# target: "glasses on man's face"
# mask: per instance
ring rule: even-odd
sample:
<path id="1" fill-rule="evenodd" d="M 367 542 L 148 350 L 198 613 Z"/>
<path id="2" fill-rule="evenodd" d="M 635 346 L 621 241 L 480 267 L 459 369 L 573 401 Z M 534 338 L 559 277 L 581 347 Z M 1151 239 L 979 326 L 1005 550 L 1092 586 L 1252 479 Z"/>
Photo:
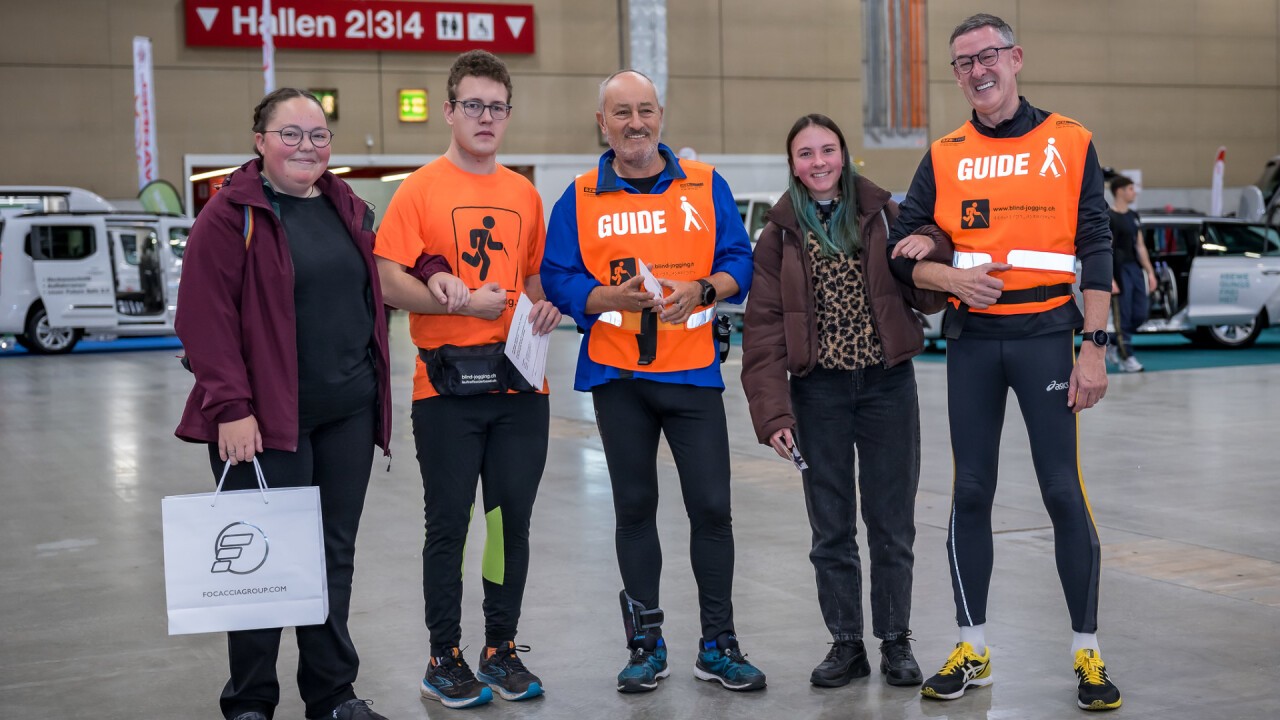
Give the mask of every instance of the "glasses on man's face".
<path id="1" fill-rule="evenodd" d="M 321 148 L 328 146 L 332 142 L 333 134 L 329 129 L 319 128 L 307 132 L 296 126 L 288 126 L 278 130 L 267 130 L 263 133 L 277 133 L 284 144 L 292 147 L 300 144 L 304 136 L 309 136 L 314 147 Z"/>
<path id="2" fill-rule="evenodd" d="M 471 99 L 467 100 L 451 100 L 450 102 L 455 108 L 460 106 L 467 117 L 480 118 L 487 108 L 493 120 L 499 121 L 507 118 L 511 112 L 512 106 L 508 104 L 500 103 L 484 104 L 478 100 Z"/>
<path id="3" fill-rule="evenodd" d="M 998 60 L 1000 51 L 1004 50 L 1008 50 L 1014 47 L 1012 44 L 1007 46 L 987 48 L 976 54 L 965 56 L 959 56 L 950 63 L 956 71 L 962 74 L 969 74 L 973 69 L 975 60 L 982 65 L 986 67 L 994 66 Z"/>

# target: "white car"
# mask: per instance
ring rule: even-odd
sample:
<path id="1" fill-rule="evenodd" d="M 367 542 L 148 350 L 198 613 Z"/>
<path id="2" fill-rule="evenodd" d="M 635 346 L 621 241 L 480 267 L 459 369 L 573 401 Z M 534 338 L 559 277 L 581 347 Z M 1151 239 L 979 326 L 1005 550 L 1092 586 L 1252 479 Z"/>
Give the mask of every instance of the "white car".
<path id="1" fill-rule="evenodd" d="M 182 256 L 193 219 L 184 216 L 90 211 L 86 212 L 34 212 L 0 215 L 0 347 L 11 337 L 34 354 L 55 354 L 69 352 L 84 334 L 123 336 L 172 334 Z"/>
<path id="2" fill-rule="evenodd" d="M 1203 345 L 1221 348 L 1243 348 L 1252 346 L 1263 329 L 1280 323 L 1280 235 L 1275 227 L 1231 218 L 1207 217 L 1199 213 L 1140 211 L 1144 240 L 1157 277 L 1157 288 L 1150 298 L 1149 319 L 1137 329 L 1138 334 L 1178 332 Z M 925 336 L 934 342 L 941 337 L 941 313 L 926 317 Z M 1108 329 L 1115 331 L 1110 320 Z"/>
<path id="3" fill-rule="evenodd" d="M 753 192 L 734 195 L 737 207 L 751 242 L 753 251 L 760 234 L 766 224 L 766 214 L 781 197 L 782 192 Z M 731 316 L 737 326 L 741 328 L 746 305 L 721 302 L 716 306 L 719 313 Z"/>

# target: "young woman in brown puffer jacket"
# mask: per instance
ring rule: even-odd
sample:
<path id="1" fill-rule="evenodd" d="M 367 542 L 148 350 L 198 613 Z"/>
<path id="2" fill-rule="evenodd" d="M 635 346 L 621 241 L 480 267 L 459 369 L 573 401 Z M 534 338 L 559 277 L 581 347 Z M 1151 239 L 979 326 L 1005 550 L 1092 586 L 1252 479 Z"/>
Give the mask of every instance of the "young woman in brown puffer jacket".
<path id="1" fill-rule="evenodd" d="M 888 228 L 899 212 L 889 193 L 855 173 L 842 132 L 829 117 L 812 113 L 799 119 L 788 134 L 789 190 L 771 211 L 754 253 L 754 279 L 744 321 L 742 380 L 758 440 L 789 460 L 796 448 L 809 466 L 801 474 L 812 534 L 811 560 L 816 570 L 819 604 L 834 643 L 810 677 L 814 686 L 837 687 L 871 672 L 862 639 L 861 565 L 856 540 L 855 456 L 871 559 L 873 635 L 881 640 L 881 671 L 891 685 L 920 685 L 921 674 L 909 647 L 915 500 L 920 464 L 919 410 L 912 358 L 923 350 L 923 330 L 912 308 L 928 313 L 942 309 L 946 295 L 903 286 L 891 275 L 887 250 Z M 951 241 L 939 228 L 927 226 L 898 250 L 901 255 L 950 262 Z"/>

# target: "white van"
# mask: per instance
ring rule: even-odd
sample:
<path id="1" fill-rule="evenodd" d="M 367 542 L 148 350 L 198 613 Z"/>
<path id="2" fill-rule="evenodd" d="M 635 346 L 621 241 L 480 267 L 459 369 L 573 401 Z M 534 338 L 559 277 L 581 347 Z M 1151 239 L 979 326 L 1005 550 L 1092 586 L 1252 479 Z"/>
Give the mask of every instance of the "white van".
<path id="1" fill-rule="evenodd" d="M 84 334 L 111 336 L 161 335 L 172 334 L 182 254 L 194 219 L 183 216 L 93 211 L 83 212 L 54 212 L 0 213 L 0 346 L 11 336 L 32 353 L 53 354 L 69 352 Z"/>

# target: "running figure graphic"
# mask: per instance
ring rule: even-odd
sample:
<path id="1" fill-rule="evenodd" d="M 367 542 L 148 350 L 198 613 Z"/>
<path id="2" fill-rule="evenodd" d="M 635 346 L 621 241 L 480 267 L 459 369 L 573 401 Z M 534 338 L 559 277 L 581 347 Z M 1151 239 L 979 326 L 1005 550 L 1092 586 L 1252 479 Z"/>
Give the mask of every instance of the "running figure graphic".
<path id="1" fill-rule="evenodd" d="M 981 219 L 984 227 L 988 225 L 985 217 L 978 209 L 978 202 L 975 201 L 965 209 L 964 218 L 965 227 L 974 228 L 977 220 Z"/>
<path id="2" fill-rule="evenodd" d="M 1054 145 L 1055 139 L 1051 137 L 1048 140 L 1048 144 L 1044 150 L 1045 161 L 1039 172 L 1040 176 L 1045 176 L 1047 171 L 1052 170 L 1054 177 L 1060 177 L 1061 175 L 1058 169 L 1058 164 L 1061 163 L 1065 170 L 1065 164 L 1060 153 Z"/>
<path id="3" fill-rule="evenodd" d="M 462 253 L 462 259 L 470 265 L 480 267 L 480 273 L 479 277 L 481 281 L 486 281 L 491 262 L 487 249 L 505 252 L 503 244 L 493 238 L 492 229 L 496 223 L 492 216 L 485 216 L 482 222 L 484 228 L 475 228 L 470 233 L 470 244 L 476 253 Z"/>
<path id="4" fill-rule="evenodd" d="M 687 199 L 687 196 L 681 195 L 681 208 L 685 214 L 685 218 L 684 231 L 695 230 L 701 230 L 706 227 L 705 223 L 696 209 Z"/>

